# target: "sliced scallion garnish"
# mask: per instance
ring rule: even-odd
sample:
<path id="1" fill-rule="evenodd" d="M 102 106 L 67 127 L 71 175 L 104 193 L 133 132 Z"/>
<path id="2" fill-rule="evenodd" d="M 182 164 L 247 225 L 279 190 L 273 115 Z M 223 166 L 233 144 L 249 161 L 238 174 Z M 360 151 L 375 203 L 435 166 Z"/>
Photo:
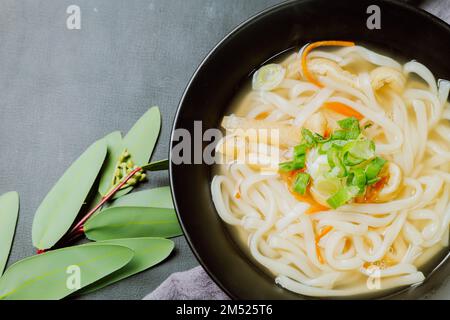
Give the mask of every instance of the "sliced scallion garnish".
<path id="1" fill-rule="evenodd" d="M 301 132 L 305 143 L 306 144 L 310 147 L 315 146 L 317 143 L 316 139 L 313 133 L 309 130 L 303 127 Z"/>
<path id="2" fill-rule="evenodd" d="M 306 194 L 306 190 L 310 180 L 310 175 L 306 173 L 298 173 L 296 177 L 293 186 L 294 191 L 302 195 Z"/>
<path id="3" fill-rule="evenodd" d="M 332 208 L 337 208 L 348 202 L 359 195 L 363 195 L 366 191 L 367 187 L 381 180 L 379 176 L 386 162 L 382 157 L 376 157 L 375 144 L 361 133 L 359 122 L 356 118 L 352 117 L 337 121 L 340 129 L 333 131 L 328 139 L 305 128 L 301 129 L 302 143 L 293 148 L 293 160 L 280 164 L 280 171 L 292 171 L 305 168 L 307 154 L 310 149 L 315 148 L 315 152 L 307 157 L 320 158 L 320 166 L 324 167 L 321 173 L 317 174 L 317 164 L 313 161 L 310 168 L 313 178 L 311 187 L 328 197 L 332 195 L 327 201 Z M 311 179 L 310 175 L 302 172 L 297 174 L 292 188 L 300 194 L 304 194 Z"/>
<path id="4" fill-rule="evenodd" d="M 283 81 L 286 71 L 287 70 L 280 65 L 276 64 L 269 64 L 262 67 L 254 73 L 253 79 L 252 86 L 254 90 L 269 91 L 274 89 Z"/>
<path id="5" fill-rule="evenodd" d="M 380 157 L 376 157 L 368 164 L 365 170 L 366 177 L 367 181 L 371 181 L 374 179 L 376 179 L 379 174 L 386 163 L 387 161 L 384 159 Z"/>
<path id="6" fill-rule="evenodd" d="M 349 186 L 341 189 L 335 194 L 327 200 L 327 203 L 334 209 L 336 209 L 345 204 L 355 197 L 358 193 L 359 191 L 358 187 L 353 186 Z"/>
<path id="7" fill-rule="evenodd" d="M 366 176 L 364 170 L 361 168 L 355 168 L 349 175 L 347 179 L 347 184 L 351 186 L 354 186 L 359 188 L 359 194 L 360 194 L 364 193 L 366 185 L 367 179 L 366 181 Z"/>
<path id="8" fill-rule="evenodd" d="M 345 165 L 349 166 L 353 166 L 358 165 L 363 162 L 372 158 L 375 156 L 375 146 L 372 141 L 366 140 L 356 140 L 348 143 L 344 146 L 343 151 L 343 161 Z"/>
<path id="9" fill-rule="evenodd" d="M 306 152 L 308 148 L 308 145 L 304 144 L 301 144 L 294 147 L 294 157 L 296 157 L 306 155 Z"/>
<path id="10" fill-rule="evenodd" d="M 331 174 L 336 177 L 340 177 L 338 178 L 344 177 L 347 175 L 347 171 L 342 159 L 342 158 L 338 149 L 334 147 L 332 147 L 327 153 L 328 163 L 331 169 Z"/>

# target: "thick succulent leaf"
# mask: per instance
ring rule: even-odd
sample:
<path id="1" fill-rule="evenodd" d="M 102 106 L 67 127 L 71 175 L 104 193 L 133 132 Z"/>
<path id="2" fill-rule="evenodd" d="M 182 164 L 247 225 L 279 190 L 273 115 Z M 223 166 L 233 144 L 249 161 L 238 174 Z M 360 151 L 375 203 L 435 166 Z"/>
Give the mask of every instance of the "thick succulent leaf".
<path id="1" fill-rule="evenodd" d="M 170 187 L 166 186 L 167 187 L 163 187 L 134 192 L 128 195 L 122 197 L 114 201 L 108 205 L 108 208 L 117 207 L 146 207 L 167 208 L 174 209 Z"/>
<path id="2" fill-rule="evenodd" d="M 0 299 L 15 300 L 50 300 L 61 299 L 91 284 L 121 268 L 131 261 L 134 254 L 132 250 L 124 246 L 105 244 L 89 244 L 61 249 L 34 256 L 20 261 L 11 266 L 0 279 Z"/>
<path id="3" fill-rule="evenodd" d="M 0 196 L 0 277 L 4 270 L 7 263 L 13 240 L 18 216 L 19 208 L 19 196 L 17 192 L 9 192 Z"/>
<path id="4" fill-rule="evenodd" d="M 88 220 L 84 227 L 85 235 L 92 240 L 105 240 L 142 237 L 161 237 L 166 238 L 178 236 L 182 234 L 182 232 L 175 213 L 173 209 L 161 208 L 137 207 L 116 207 L 104 210 L 97 215 Z"/>
<path id="5" fill-rule="evenodd" d="M 75 294 L 84 294 L 92 292 L 102 288 L 150 268 L 166 259 L 170 254 L 174 247 L 174 242 L 170 240 L 161 238 L 131 238 L 129 239 L 121 239 L 102 241 L 96 243 L 119 245 L 127 247 L 133 250 L 134 255 L 131 261 L 126 265 L 120 269 L 83 289 Z"/>
<path id="6" fill-rule="evenodd" d="M 39 249 L 47 249 L 52 247 L 67 231 L 73 223 L 83 204 L 101 168 L 106 155 L 106 146 L 104 140 L 99 140 L 88 148 L 70 167 L 59 180 L 47 195 L 39 207 L 34 218 L 32 231 L 33 245 Z"/>
<path id="7" fill-rule="evenodd" d="M 107 146 L 107 155 L 101 171 L 101 175 L 99 185 L 99 191 L 102 196 L 106 195 L 112 186 L 112 179 L 120 156 L 125 149 L 123 142 L 121 132 L 117 131 L 106 136 L 104 139 Z"/>

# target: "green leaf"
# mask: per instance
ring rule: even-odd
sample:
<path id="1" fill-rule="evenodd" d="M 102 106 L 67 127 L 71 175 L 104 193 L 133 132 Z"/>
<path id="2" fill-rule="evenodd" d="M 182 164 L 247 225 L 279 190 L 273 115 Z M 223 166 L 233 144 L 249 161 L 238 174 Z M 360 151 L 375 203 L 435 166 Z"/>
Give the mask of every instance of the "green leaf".
<path id="1" fill-rule="evenodd" d="M 133 190 L 133 187 L 129 186 L 130 187 L 127 187 L 116 192 L 112 198 L 113 200 L 118 199 L 127 194 Z"/>
<path id="2" fill-rule="evenodd" d="M 9 192 L 0 196 L 0 277 L 4 270 L 7 263 L 13 240 L 16 227 L 17 220 L 19 208 L 19 196 L 17 192 Z"/>
<path id="3" fill-rule="evenodd" d="M 123 144 L 121 132 L 117 131 L 106 136 L 104 139 L 107 146 L 107 156 L 101 172 L 101 176 L 98 190 L 102 196 L 106 195 L 112 186 L 112 181 L 117 164 L 120 156 L 125 148 Z"/>
<path id="4" fill-rule="evenodd" d="M 101 168 L 106 155 L 106 147 L 103 140 L 99 140 L 88 148 L 70 167 L 59 180 L 47 195 L 37 210 L 33 222 L 32 233 L 33 245 L 39 249 L 49 249 L 64 235 L 73 223 L 83 204 Z"/>
<path id="5" fill-rule="evenodd" d="M 61 299 L 92 283 L 97 281 L 126 265 L 132 258 L 134 254 L 132 250 L 124 246 L 100 244 L 89 244 L 61 249 L 34 256 L 20 261 L 11 266 L 0 279 L 0 299 L 21 300 L 46 300 Z M 79 283 L 76 281 L 79 274 Z"/>
<path id="6" fill-rule="evenodd" d="M 161 116 L 158 107 L 152 107 L 137 121 L 127 134 L 123 140 L 124 148 L 128 150 L 134 163 L 138 166 L 143 166 L 149 162 L 159 135 L 161 126 Z M 118 191 L 114 197 L 115 200 L 128 193 L 134 188 L 129 187 L 122 190 Z"/>
<path id="7" fill-rule="evenodd" d="M 84 209 L 83 207 L 80 214 L 85 215 L 89 212 L 95 207 L 102 201 L 103 197 L 99 192 L 96 192 L 94 196 L 89 200 L 89 202 L 84 205 Z M 94 215 L 98 214 L 101 210 L 101 208 L 95 212 Z"/>
<path id="8" fill-rule="evenodd" d="M 137 121 L 124 138 L 124 145 L 131 155 L 133 160 L 136 165 L 141 166 L 148 163 L 158 138 L 161 126 L 161 116 L 158 107 L 152 107 Z"/>
<path id="9" fill-rule="evenodd" d="M 144 207 L 167 208 L 172 209 L 174 208 L 171 194 L 170 187 L 166 186 L 132 193 L 128 195 L 122 197 L 109 204 L 108 208 L 117 207 Z"/>
<path id="10" fill-rule="evenodd" d="M 168 170 L 169 168 L 169 160 L 167 159 L 163 159 L 165 160 L 161 160 L 149 163 L 140 167 L 145 171 L 152 171 L 150 172 Z"/>
<path id="11" fill-rule="evenodd" d="M 120 245 L 130 248 L 134 253 L 132 260 L 125 266 L 111 274 L 77 292 L 77 294 L 86 294 L 100 289 L 152 267 L 166 259 L 170 254 L 174 247 L 174 242 L 170 240 L 161 238 L 132 238 L 128 239 L 121 239 L 102 241 L 97 243 L 105 244 Z"/>
<path id="12" fill-rule="evenodd" d="M 126 238 L 147 237 L 162 237 L 166 238 L 178 236 L 182 234 L 182 232 L 175 213 L 173 209 L 161 208 L 137 207 L 116 207 L 107 209 L 88 220 L 84 227 L 85 235 L 92 240 L 106 240 Z"/>

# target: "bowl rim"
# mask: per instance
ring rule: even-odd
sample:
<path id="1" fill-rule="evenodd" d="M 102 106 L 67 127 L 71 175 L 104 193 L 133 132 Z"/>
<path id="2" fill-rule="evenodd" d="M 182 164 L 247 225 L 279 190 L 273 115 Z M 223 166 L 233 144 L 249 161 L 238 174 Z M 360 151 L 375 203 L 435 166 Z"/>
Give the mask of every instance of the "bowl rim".
<path id="1" fill-rule="evenodd" d="M 203 259 L 196 249 L 191 238 L 184 225 L 176 199 L 173 177 L 172 149 L 174 141 L 174 135 L 178 125 L 180 115 L 188 93 L 193 83 L 197 78 L 199 74 L 210 59 L 227 41 L 240 31 L 244 29 L 256 20 L 272 13 L 272 12 L 282 8 L 301 3 L 306 3 L 316 1 L 314 0 L 287 0 L 271 6 L 245 19 L 225 35 L 206 55 L 201 61 L 190 78 L 185 88 L 178 104 L 176 112 L 172 123 L 168 153 L 169 165 L 169 175 L 170 189 L 177 218 L 183 231 L 183 234 L 186 239 L 189 246 L 195 257 L 208 275 L 221 290 L 229 297 L 234 300 L 241 299 L 229 290 L 209 268 L 207 264 Z M 382 3 L 386 3 L 411 12 L 415 14 L 419 14 L 430 20 L 434 23 L 445 29 L 450 33 L 450 25 L 438 17 L 420 7 L 395 0 L 376 0 Z M 410 289 L 411 285 L 405 288 L 382 297 L 379 299 L 388 299 Z M 432 271 L 430 275 L 435 273 L 446 261 L 450 254 L 450 252 Z M 299 295 L 301 297 L 309 299 L 309 296 Z M 421 286 L 423 282 L 418 285 Z"/>

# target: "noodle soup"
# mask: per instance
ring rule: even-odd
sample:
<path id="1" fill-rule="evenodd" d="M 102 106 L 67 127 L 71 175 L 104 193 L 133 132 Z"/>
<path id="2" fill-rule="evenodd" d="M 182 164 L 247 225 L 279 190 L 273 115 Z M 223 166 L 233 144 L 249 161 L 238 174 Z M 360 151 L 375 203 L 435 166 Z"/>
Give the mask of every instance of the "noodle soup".
<path id="1" fill-rule="evenodd" d="M 252 84 L 245 85 L 221 123 L 226 134 L 217 146 L 216 153 L 222 164 L 216 166 L 210 190 L 220 218 L 231 227 L 236 240 L 252 260 L 267 271 L 281 287 L 300 294 L 317 297 L 341 297 L 365 294 L 377 294 L 421 283 L 427 273 L 448 250 L 450 213 L 450 110 L 448 102 L 450 83 L 441 79 L 438 83 L 429 69 L 415 61 L 401 63 L 389 57 L 349 42 L 316 42 L 263 66 L 254 74 Z"/>

